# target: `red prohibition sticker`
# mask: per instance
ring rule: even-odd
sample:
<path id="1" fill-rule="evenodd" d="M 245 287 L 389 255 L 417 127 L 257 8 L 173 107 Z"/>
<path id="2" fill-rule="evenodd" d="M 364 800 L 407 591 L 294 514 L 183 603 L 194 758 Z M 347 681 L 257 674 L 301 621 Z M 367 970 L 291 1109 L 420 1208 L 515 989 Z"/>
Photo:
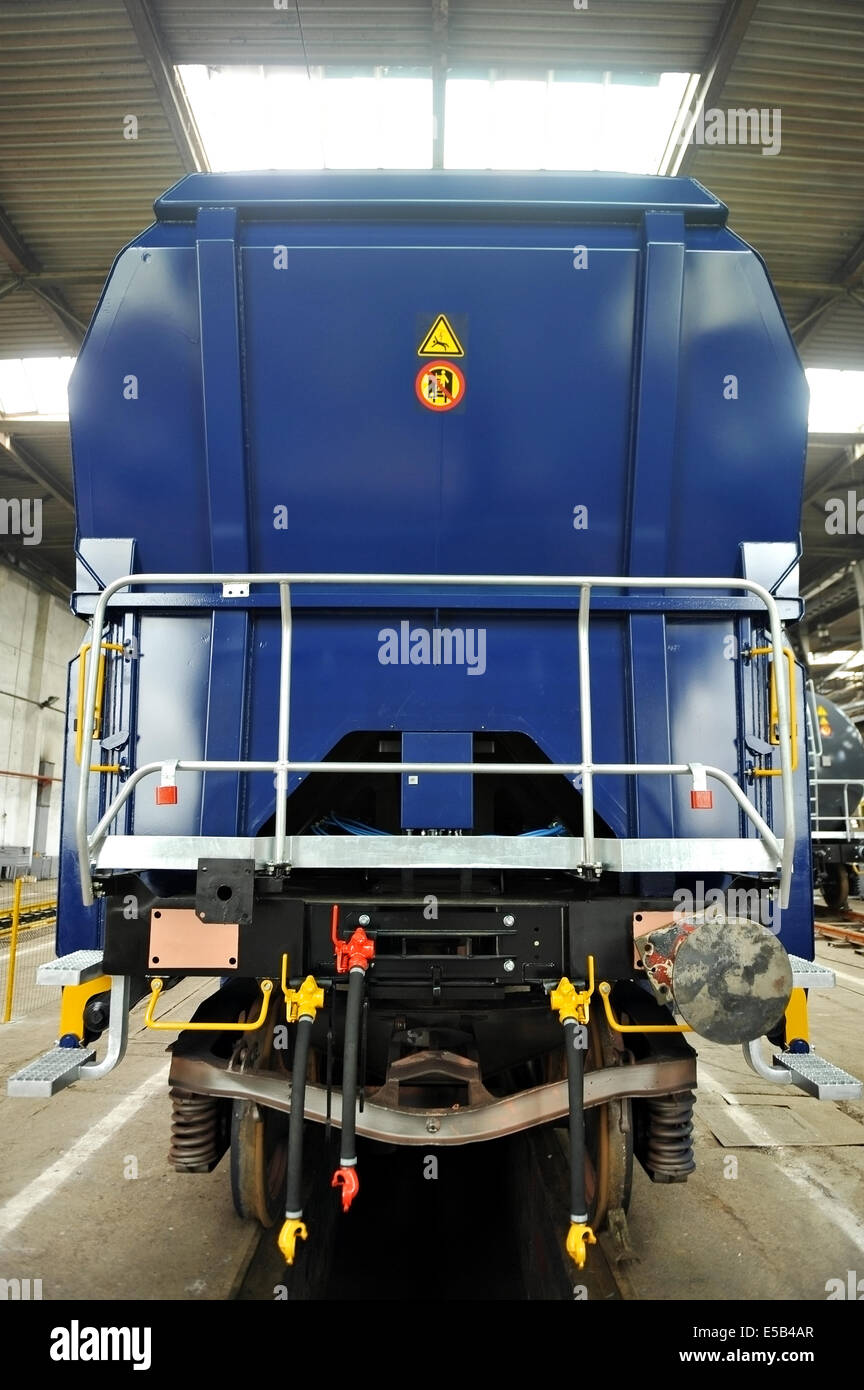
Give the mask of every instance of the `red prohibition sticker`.
<path id="1" fill-rule="evenodd" d="M 451 361 L 437 360 L 422 366 L 416 377 L 415 388 L 418 399 L 427 408 L 434 411 L 445 411 L 453 409 L 462 400 L 465 390 L 465 379 L 461 369 Z"/>

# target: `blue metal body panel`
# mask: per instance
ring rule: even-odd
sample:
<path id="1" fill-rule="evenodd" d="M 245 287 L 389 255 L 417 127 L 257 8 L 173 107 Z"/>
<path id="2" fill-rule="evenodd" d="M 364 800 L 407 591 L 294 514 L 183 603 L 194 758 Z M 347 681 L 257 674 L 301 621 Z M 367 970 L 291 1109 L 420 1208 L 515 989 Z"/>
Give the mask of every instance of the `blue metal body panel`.
<path id="1" fill-rule="evenodd" d="M 797 553 L 808 389 L 764 265 L 725 225 L 726 209 L 694 181 L 593 175 L 484 175 L 437 172 L 421 174 L 189 176 L 156 203 L 157 221 L 118 257 L 69 385 L 80 551 L 113 537 L 134 537 L 137 572 L 211 570 L 740 576 L 742 542 L 752 566 Z M 295 759 L 321 760 L 350 732 L 386 730 L 412 737 L 487 731 L 522 732 L 555 762 L 580 758 L 575 593 L 299 589 L 295 591 L 290 753 Z M 748 757 L 738 720 L 759 718 L 766 691 L 752 692 L 748 669 L 728 656 L 763 626 L 750 599 L 729 603 L 707 594 L 696 612 L 677 595 L 595 594 L 591 646 L 595 760 L 712 762 L 745 781 Z M 204 601 L 198 593 L 138 594 L 132 602 L 140 651 L 131 759 L 275 757 L 279 642 L 278 593 Z M 717 793 L 712 814 L 691 810 L 686 780 L 604 777 L 595 785 L 596 810 L 616 836 L 729 836 L 749 833 L 730 797 Z M 177 807 L 154 807 L 150 789 L 135 797 L 137 833 L 254 834 L 275 814 L 271 775 L 184 777 Z M 379 632 L 408 618 L 417 624 L 486 630 L 485 673 L 473 680 L 464 665 L 381 664 Z M 463 401 L 443 414 L 417 400 L 419 326 L 443 312 L 467 325 Z M 782 925 L 787 947 L 811 955 L 806 777 L 802 750 L 794 901 Z M 64 949 L 93 944 L 95 917 L 72 912 L 60 928 Z M 779 796 L 769 778 L 757 790 L 765 816 L 782 835 Z M 69 815 L 64 818 L 63 901 L 73 898 Z M 78 612 L 93 611 L 86 584 L 77 599 Z"/>
<path id="2" fill-rule="evenodd" d="M 442 829 L 471 829 L 473 822 L 473 778 L 469 775 L 436 775 L 428 776 L 403 774 L 401 780 L 402 828 L 407 829 L 423 829 L 431 827 Z M 402 737 L 402 758 L 408 762 L 471 762 L 473 741 L 471 733 L 447 732 L 404 733 Z"/>

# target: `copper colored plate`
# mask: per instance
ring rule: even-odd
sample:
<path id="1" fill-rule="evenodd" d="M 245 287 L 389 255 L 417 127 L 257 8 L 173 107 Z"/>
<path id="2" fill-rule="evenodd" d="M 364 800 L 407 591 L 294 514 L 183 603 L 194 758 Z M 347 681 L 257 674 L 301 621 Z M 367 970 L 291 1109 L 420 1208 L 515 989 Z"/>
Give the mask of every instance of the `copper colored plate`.
<path id="1" fill-rule="evenodd" d="M 218 971 L 237 969 L 238 962 L 239 924 L 205 923 L 200 920 L 193 909 L 178 909 L 160 908 L 151 910 L 148 963 L 149 969 L 211 969 Z"/>
<path id="2" fill-rule="evenodd" d="M 632 928 L 634 937 L 646 935 L 659 926 L 667 926 L 676 920 L 674 908 L 662 911 L 641 911 L 632 915 Z M 633 956 L 635 969 L 644 973 L 644 966 L 634 945 Z"/>

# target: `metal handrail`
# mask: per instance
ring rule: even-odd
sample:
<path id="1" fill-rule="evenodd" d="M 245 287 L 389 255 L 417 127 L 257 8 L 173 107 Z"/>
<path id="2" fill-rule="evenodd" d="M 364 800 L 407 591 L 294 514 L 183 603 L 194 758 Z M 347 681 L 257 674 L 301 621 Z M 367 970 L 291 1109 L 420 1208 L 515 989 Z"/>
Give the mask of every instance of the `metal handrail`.
<path id="1" fill-rule="evenodd" d="M 757 581 L 738 578 L 611 576 L 462 575 L 367 573 L 153 573 L 124 575 L 105 586 L 98 598 L 93 613 L 93 633 L 101 636 L 110 599 L 122 589 L 134 586 L 279 585 L 281 632 L 277 757 L 273 762 L 176 761 L 178 771 L 277 772 L 275 862 L 284 861 L 286 817 L 285 794 L 277 795 L 280 782 L 284 789 L 290 772 L 380 772 L 383 764 L 347 763 L 292 763 L 288 761 L 291 660 L 291 584 L 432 587 L 578 588 L 579 687 L 582 761 L 572 764 L 386 764 L 387 771 L 419 773 L 459 772 L 484 774 L 496 771 L 519 775 L 546 773 L 582 774 L 583 845 L 586 864 L 594 863 L 593 784 L 594 775 L 685 774 L 692 771 L 691 764 L 594 764 L 591 760 L 592 737 L 589 632 L 591 590 L 596 588 L 704 590 L 733 589 L 753 594 L 767 609 L 775 669 L 783 668 L 783 630 L 774 596 Z M 790 740 L 790 709 L 786 682 L 777 682 L 784 834 L 782 846 L 733 779 L 721 769 L 705 767 L 705 772 L 725 784 L 780 862 L 780 905 L 788 906 L 795 840 L 795 822 Z M 94 902 L 89 852 L 142 778 L 162 768 L 162 763 L 148 764 L 131 775 L 90 838 L 87 831 L 90 758 L 81 764 L 76 813 L 76 841 L 84 906 Z M 94 708 L 98 662 L 89 663 L 84 709 Z"/>
<path id="2" fill-rule="evenodd" d="M 589 771 L 594 775 L 692 775 L 695 764 L 597 764 L 571 763 L 515 763 L 409 762 L 286 762 L 198 760 L 170 760 L 173 772 L 226 772 L 249 773 L 264 772 L 289 774 L 294 773 L 378 774 L 382 771 L 396 775 L 411 773 L 425 774 L 520 775 L 547 774 L 572 776 Z M 698 764 L 701 772 L 724 785 L 753 824 L 770 853 L 781 866 L 784 847 L 732 777 L 724 770 L 708 765 Z M 96 848 L 104 838 L 111 824 L 139 783 L 147 777 L 163 771 L 165 763 L 151 762 L 133 772 L 106 810 L 88 841 L 89 849 Z M 594 836 L 588 837 L 583 826 L 583 841 L 586 865 L 594 866 Z M 274 855 L 277 864 L 284 859 L 284 847 Z"/>
<path id="3" fill-rule="evenodd" d="M 815 807 L 811 812 L 812 839 L 821 841 L 855 839 L 864 834 L 864 826 L 857 828 L 853 822 L 863 820 L 856 812 L 862 798 L 858 797 L 852 810 L 849 805 L 849 787 L 861 788 L 864 784 L 862 776 L 847 778 L 824 778 L 816 775 L 810 780 L 811 793 L 815 793 Z M 843 790 L 843 815 L 826 812 L 819 813 L 819 791 L 822 786 L 841 786 Z M 820 829 L 820 822 L 836 822 L 842 820 L 845 828 L 839 831 L 831 831 Z"/>

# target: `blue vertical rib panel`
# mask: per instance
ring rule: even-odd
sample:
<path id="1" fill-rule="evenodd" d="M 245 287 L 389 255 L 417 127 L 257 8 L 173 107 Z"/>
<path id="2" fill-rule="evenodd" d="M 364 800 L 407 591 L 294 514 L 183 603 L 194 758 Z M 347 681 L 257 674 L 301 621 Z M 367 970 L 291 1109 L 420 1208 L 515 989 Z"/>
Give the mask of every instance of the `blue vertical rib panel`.
<path id="1" fill-rule="evenodd" d="M 235 236 L 237 212 L 233 209 L 204 209 L 199 215 L 197 227 L 197 252 L 202 384 L 204 406 L 206 465 L 210 511 L 212 561 L 215 568 L 245 569 L 249 562 L 248 521 L 248 490 L 244 440 L 242 394 L 243 387 Z"/>
<path id="2" fill-rule="evenodd" d="M 669 496 L 674 483 L 678 394 L 678 368 L 683 292 L 685 228 L 682 214 L 650 212 L 644 218 L 643 278 L 635 371 L 635 417 L 632 441 L 629 531 L 629 572 L 639 575 L 669 574 Z M 629 647 L 632 700 L 632 753 L 634 762 L 671 762 L 665 616 L 661 615 L 632 615 L 629 619 Z M 669 778 L 645 777 L 634 782 L 635 832 L 643 836 L 665 836 L 674 822 L 672 786 Z"/>
<path id="3" fill-rule="evenodd" d="M 197 225 L 197 253 L 206 462 L 209 493 L 211 550 L 213 571 L 248 570 L 250 560 L 248 517 L 248 489 L 243 412 L 243 377 L 236 242 L 237 213 L 235 209 L 201 209 Z M 222 611 L 213 614 L 205 746 L 206 760 L 244 758 L 250 622 L 248 613 Z M 226 826 L 240 829 L 245 779 L 230 774 L 205 775 L 200 816 L 200 833 L 225 833 Z"/>

